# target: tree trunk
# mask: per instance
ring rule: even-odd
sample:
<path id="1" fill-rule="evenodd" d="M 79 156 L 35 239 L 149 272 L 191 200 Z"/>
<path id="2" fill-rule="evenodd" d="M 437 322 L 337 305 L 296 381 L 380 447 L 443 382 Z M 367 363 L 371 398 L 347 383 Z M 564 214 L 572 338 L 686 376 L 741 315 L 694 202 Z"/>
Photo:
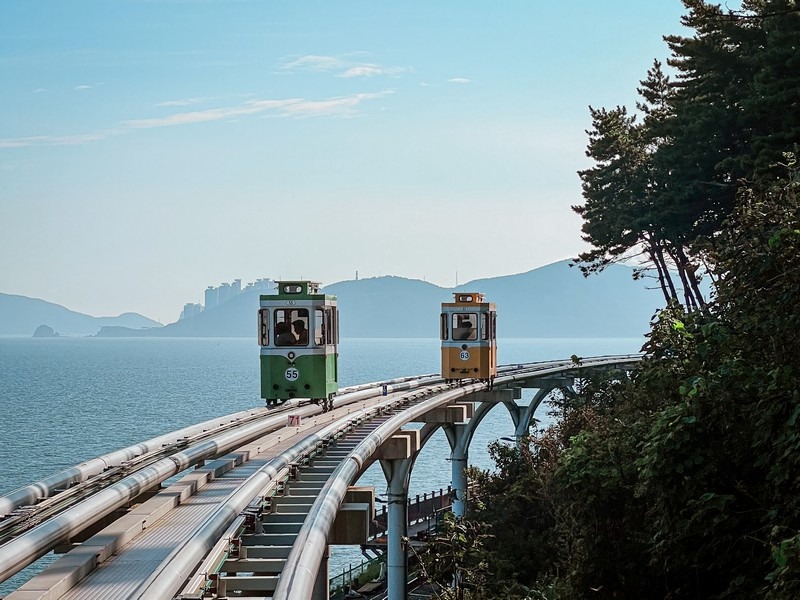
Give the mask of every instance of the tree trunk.
<path id="1" fill-rule="evenodd" d="M 685 266 L 690 287 L 697 302 L 700 308 L 704 308 L 706 303 L 698 284 L 695 274 L 698 267 L 690 261 L 686 255 L 682 246 L 677 247 L 678 256 Z"/>
<path id="2" fill-rule="evenodd" d="M 659 284 L 665 299 L 665 306 L 668 306 L 671 298 L 668 292 L 665 274 L 662 268 L 661 262 L 657 256 L 658 250 L 652 238 L 648 240 L 648 248 L 647 252 L 656 268 L 658 275 Z"/>
<path id="3" fill-rule="evenodd" d="M 664 257 L 664 243 L 659 241 L 656 246 L 656 254 L 661 271 L 662 271 L 669 290 L 669 295 L 668 302 L 672 300 L 677 301 L 678 297 L 674 284 Z"/>

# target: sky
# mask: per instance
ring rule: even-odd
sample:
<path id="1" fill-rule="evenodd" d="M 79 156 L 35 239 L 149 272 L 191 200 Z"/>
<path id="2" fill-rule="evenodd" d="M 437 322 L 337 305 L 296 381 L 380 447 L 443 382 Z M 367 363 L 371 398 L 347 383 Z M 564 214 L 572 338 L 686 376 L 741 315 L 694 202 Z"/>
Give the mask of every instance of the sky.
<path id="1" fill-rule="evenodd" d="M 570 206 L 582 203 L 578 170 L 591 166 L 585 155 L 590 107 L 634 106 L 637 86 L 654 60 L 669 56 L 662 35 L 682 32 L 680 0 L 471 1 L 93 0 L 7 0 L 0 9 L 0 292 L 44 299 L 98 317 L 135 311 L 165 323 L 176 321 L 185 302 L 202 302 L 204 288 L 224 282 L 303 278 L 328 284 L 348 279 L 391 275 L 424 280 L 447 288 L 481 278 L 524 272 L 582 253 L 581 222 Z"/>

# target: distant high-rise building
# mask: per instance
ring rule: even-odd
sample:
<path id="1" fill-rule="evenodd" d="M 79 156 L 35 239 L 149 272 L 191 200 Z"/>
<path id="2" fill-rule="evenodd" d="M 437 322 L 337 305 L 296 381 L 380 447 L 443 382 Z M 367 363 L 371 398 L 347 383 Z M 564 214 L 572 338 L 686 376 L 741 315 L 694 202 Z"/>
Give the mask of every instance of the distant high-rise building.
<path id="1" fill-rule="evenodd" d="M 205 299 L 205 310 L 216 307 L 219 303 L 218 289 L 212 286 L 208 286 L 208 287 L 205 291 L 204 301 Z"/>
<path id="2" fill-rule="evenodd" d="M 186 303 L 184 307 L 179 318 L 181 320 L 195 316 L 199 314 L 203 311 L 203 306 L 199 304 L 193 303 Z"/>
<path id="3" fill-rule="evenodd" d="M 258 289 L 267 292 L 273 292 L 276 288 L 276 284 L 274 280 L 267 278 L 264 278 L 257 280 L 257 285 Z"/>
<path id="4" fill-rule="evenodd" d="M 210 286 L 204 291 L 205 310 L 218 306 L 226 302 L 232 298 L 242 293 L 242 279 L 236 279 L 229 283 L 221 283 L 219 287 Z M 261 293 L 266 294 L 271 293 L 275 288 L 275 282 L 268 278 L 262 278 L 247 284 L 244 291 L 257 290 Z M 186 318 L 187 315 L 180 318 Z"/>
<path id="5" fill-rule="evenodd" d="M 247 284 L 245 291 L 253 290 L 258 291 L 263 294 L 268 294 L 272 292 L 275 288 L 275 282 L 268 278 L 261 278 Z"/>
<path id="6" fill-rule="evenodd" d="M 229 283 L 222 283 L 218 289 L 218 304 L 220 305 L 228 301 L 231 297 L 231 287 Z"/>

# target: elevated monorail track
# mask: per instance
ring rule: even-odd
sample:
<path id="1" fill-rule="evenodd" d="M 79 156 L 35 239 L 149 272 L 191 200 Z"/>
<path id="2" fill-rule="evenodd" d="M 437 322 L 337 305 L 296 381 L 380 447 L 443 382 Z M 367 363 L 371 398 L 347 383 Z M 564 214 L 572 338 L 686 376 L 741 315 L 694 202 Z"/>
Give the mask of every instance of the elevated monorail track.
<path id="1" fill-rule="evenodd" d="M 378 447 L 402 426 L 433 409 L 487 388 L 486 383 L 445 384 L 438 375 L 425 375 L 344 388 L 334 399 L 333 410 L 324 414 L 319 406 L 292 400 L 279 407 L 245 411 L 189 427 L 89 461 L 0 498 L 0 576 L 3 581 L 54 548 L 82 542 L 59 560 L 61 567 L 49 569 L 26 584 L 19 598 L 146 598 L 199 597 L 213 585 L 218 592 L 239 590 L 246 595 L 262 589 L 265 598 L 309 598 L 326 544 L 326 538 L 349 485 L 353 484 Z M 525 385 L 526 380 L 602 367 L 629 368 L 638 356 L 586 358 L 581 364 L 569 360 L 509 365 L 499 368 L 494 387 Z M 253 544 L 249 554 L 240 550 L 265 533 L 249 533 L 255 516 L 274 515 L 283 530 L 280 557 L 258 557 L 266 544 Z M 316 473 L 302 485 L 288 483 L 298 468 Z M 179 474 L 184 478 L 162 489 L 161 484 Z M 289 414 L 300 417 L 302 425 L 288 425 Z M 135 572 L 126 555 L 138 556 Z M 36 594 L 36 590 L 48 588 L 48 596 Z M 268 517 L 256 529 L 269 527 Z M 249 574 L 239 577 L 225 575 L 238 572 Z M 290 500 L 294 492 L 303 500 Z M 90 589 L 102 595 L 88 596 Z"/>

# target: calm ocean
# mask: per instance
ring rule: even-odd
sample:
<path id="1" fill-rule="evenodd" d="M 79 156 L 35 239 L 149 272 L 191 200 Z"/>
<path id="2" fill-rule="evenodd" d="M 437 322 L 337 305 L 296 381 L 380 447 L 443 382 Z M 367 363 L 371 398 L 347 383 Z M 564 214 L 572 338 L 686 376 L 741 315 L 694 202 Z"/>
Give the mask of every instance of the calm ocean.
<path id="1" fill-rule="evenodd" d="M 258 349 L 254 340 L 221 338 L 135 339 L 61 337 L 57 338 L 0 338 L 0 495 L 93 457 L 205 420 L 262 405 L 259 395 Z M 440 353 L 438 339 L 346 339 L 341 342 L 339 362 L 340 387 L 410 375 L 436 373 L 439 369 Z M 509 339 L 498 342 L 499 364 L 566 358 L 572 355 L 586 356 L 638 353 L 644 338 L 610 339 Z M 443 433 L 437 432 L 423 450 L 411 475 L 411 494 L 421 494 L 450 484 L 449 448 Z M 482 468 L 492 468 L 485 446 L 492 440 L 514 434 L 511 419 L 503 407 L 497 407 L 479 426 L 470 449 L 470 462 Z M 331 574 L 339 572 L 343 563 L 360 560 L 357 549 L 334 549 L 331 558 Z M 385 492 L 383 476 L 377 464 L 362 477 L 360 485 L 374 485 L 378 494 Z M 10 588 L 0 584 L 0 595 Z"/>

